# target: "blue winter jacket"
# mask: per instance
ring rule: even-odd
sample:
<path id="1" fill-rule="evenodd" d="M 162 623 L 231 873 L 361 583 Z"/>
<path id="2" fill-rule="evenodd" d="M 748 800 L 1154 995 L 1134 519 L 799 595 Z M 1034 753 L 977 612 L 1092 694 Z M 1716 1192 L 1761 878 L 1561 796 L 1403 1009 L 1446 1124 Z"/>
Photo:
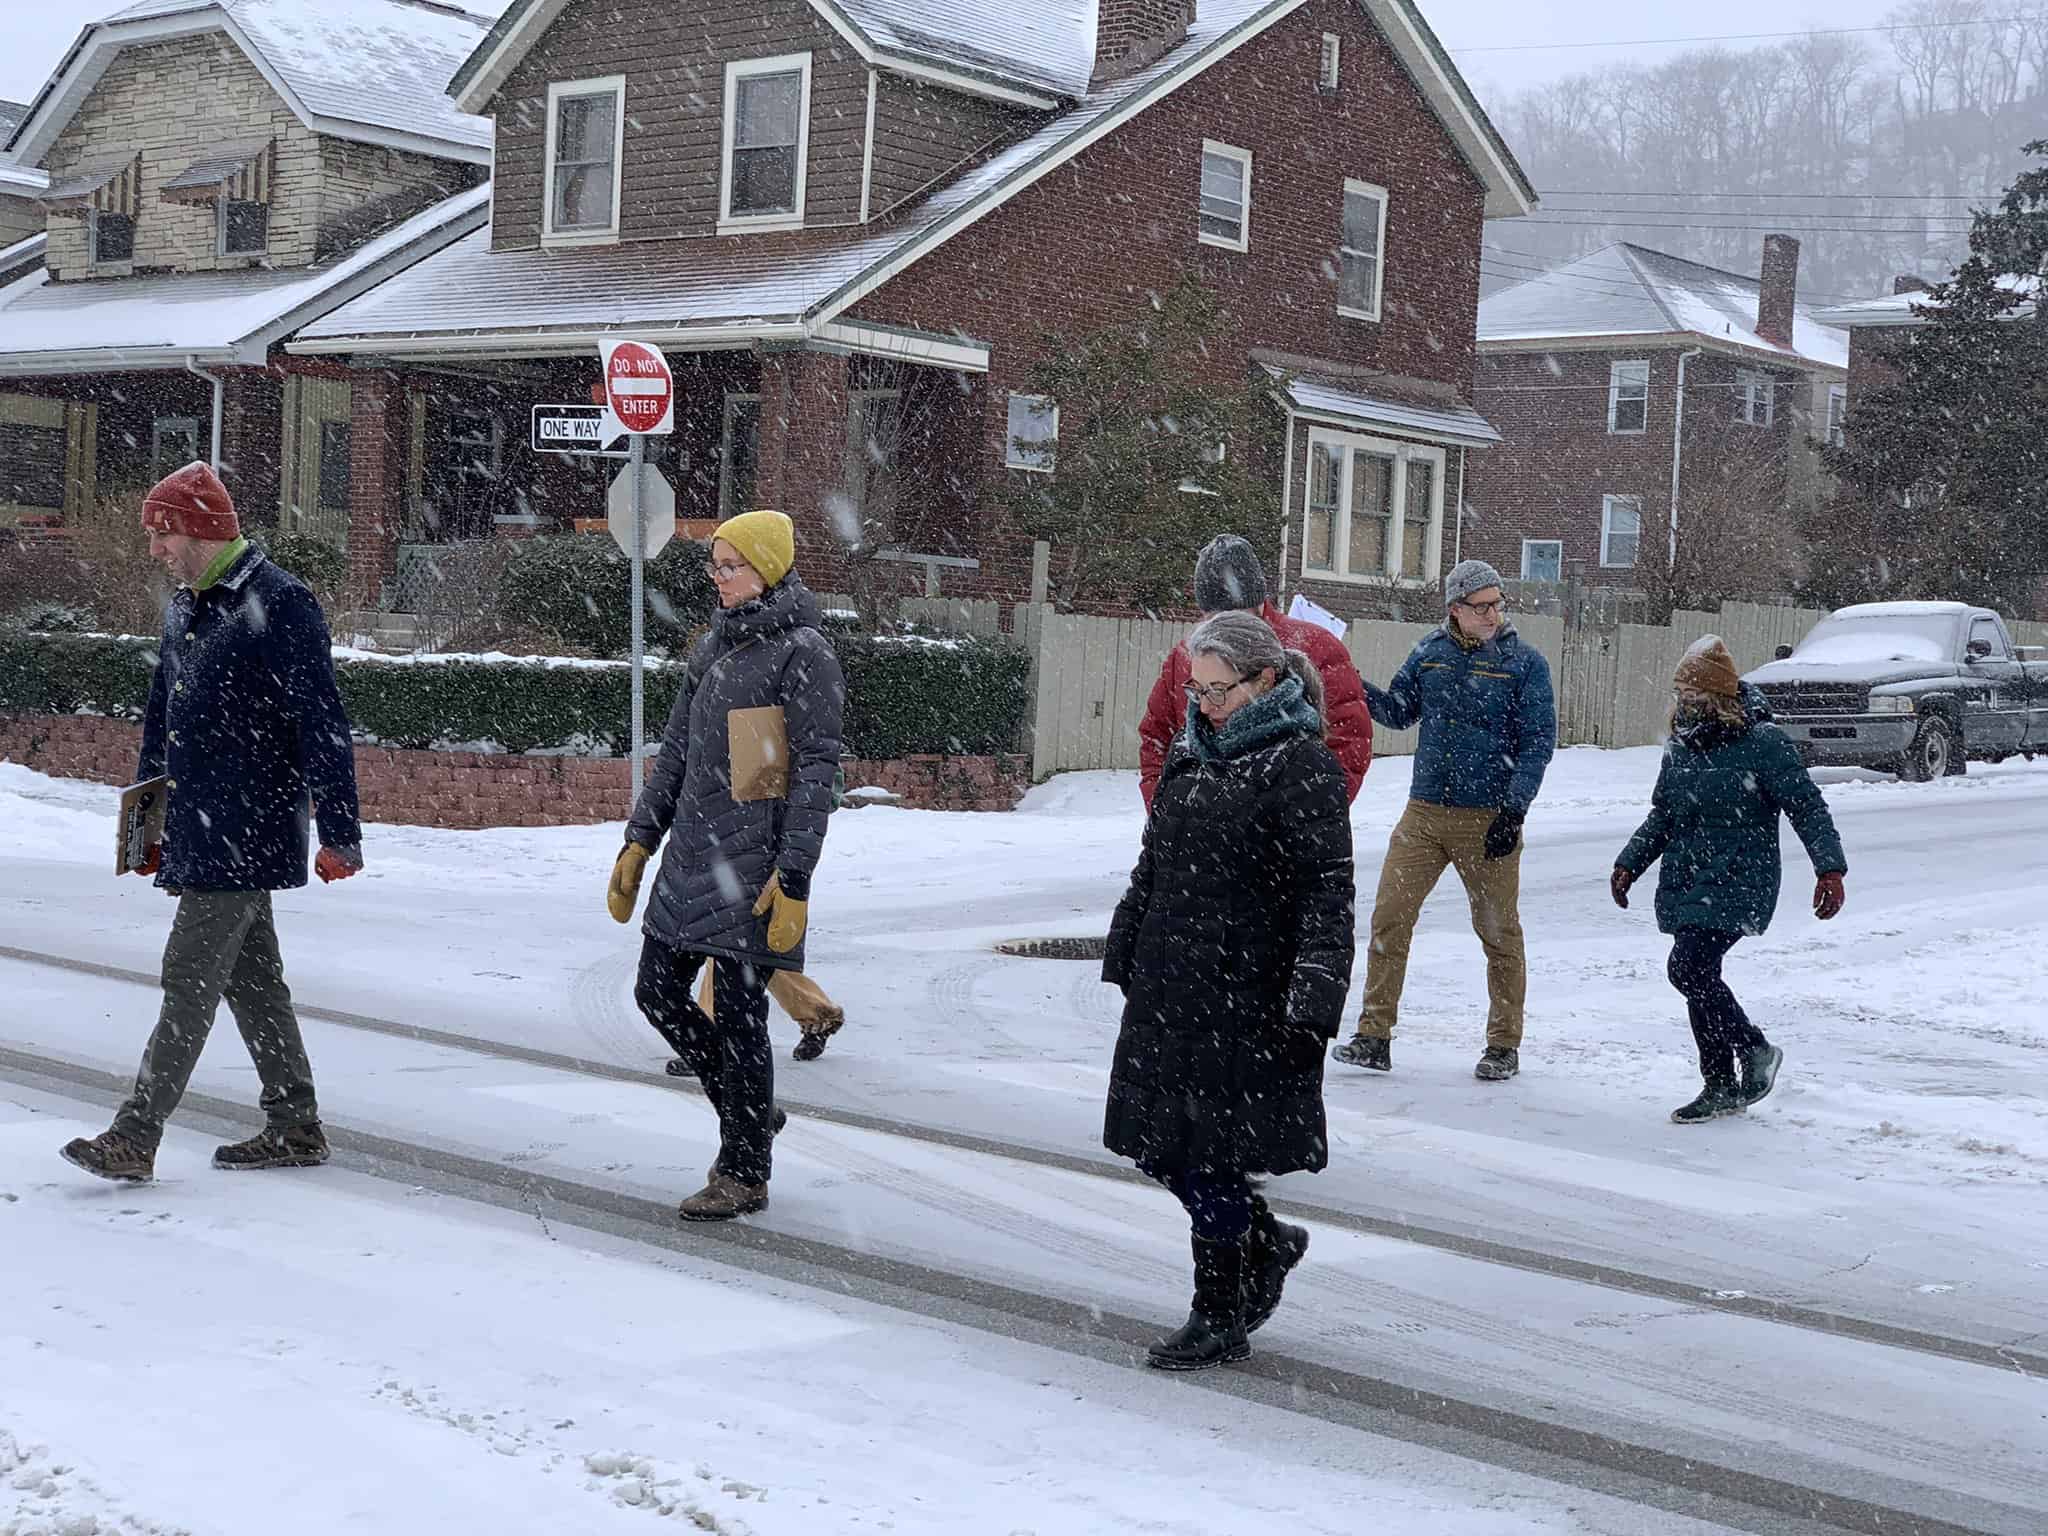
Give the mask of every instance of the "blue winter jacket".
<path id="1" fill-rule="evenodd" d="M 358 803 L 350 729 L 337 690 L 327 625 L 308 588 L 252 547 L 204 592 L 182 587 L 168 607 L 144 723 L 139 778 L 168 775 L 164 844 L 157 883 L 172 888 L 211 891 L 281 890 L 307 883 L 309 855 L 308 800 L 314 802 L 321 844 L 345 851 L 360 846 Z"/>
<path id="2" fill-rule="evenodd" d="M 1512 626 L 1503 626 L 1491 641 L 1469 651 L 1441 626 L 1421 641 L 1385 690 L 1365 684 L 1374 722 L 1396 730 L 1420 725 L 1411 789 L 1412 799 L 1447 807 L 1509 809 L 1526 813 L 1535 799 L 1556 744 L 1556 713 L 1548 664 L 1539 652 L 1522 644 Z"/>

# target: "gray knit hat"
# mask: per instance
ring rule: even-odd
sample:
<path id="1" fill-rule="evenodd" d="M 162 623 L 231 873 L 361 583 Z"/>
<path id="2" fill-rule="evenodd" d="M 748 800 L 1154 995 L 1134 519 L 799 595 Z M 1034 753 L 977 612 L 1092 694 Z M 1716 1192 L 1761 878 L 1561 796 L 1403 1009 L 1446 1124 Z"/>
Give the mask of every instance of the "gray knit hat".
<path id="1" fill-rule="evenodd" d="M 1242 537 L 1225 534 L 1214 538 L 1199 554 L 1194 575 L 1194 596 L 1197 607 L 1204 613 L 1259 609 L 1266 602 L 1268 590 L 1263 568 L 1252 546 Z"/>
<path id="2" fill-rule="evenodd" d="M 1487 562 L 1476 559 L 1468 559 L 1456 565 L 1444 579 L 1446 607 L 1461 602 L 1475 592 L 1488 587 L 1502 587 L 1502 579 L 1497 570 Z"/>

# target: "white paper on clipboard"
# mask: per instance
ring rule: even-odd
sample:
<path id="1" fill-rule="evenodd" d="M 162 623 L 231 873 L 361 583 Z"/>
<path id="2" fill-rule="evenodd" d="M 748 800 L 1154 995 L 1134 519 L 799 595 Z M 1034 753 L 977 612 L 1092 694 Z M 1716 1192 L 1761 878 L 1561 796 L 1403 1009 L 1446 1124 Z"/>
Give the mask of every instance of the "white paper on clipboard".
<path id="1" fill-rule="evenodd" d="M 1348 631 L 1348 624 L 1334 614 L 1297 592 L 1293 597 L 1286 614 L 1289 618 L 1314 624 L 1342 640 Z"/>

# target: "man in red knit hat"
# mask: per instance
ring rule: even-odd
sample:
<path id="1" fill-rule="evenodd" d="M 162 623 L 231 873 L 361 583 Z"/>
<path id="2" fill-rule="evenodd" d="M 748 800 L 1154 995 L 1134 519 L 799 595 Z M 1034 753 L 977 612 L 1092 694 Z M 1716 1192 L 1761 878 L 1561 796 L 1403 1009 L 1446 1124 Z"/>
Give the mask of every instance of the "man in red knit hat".
<path id="1" fill-rule="evenodd" d="M 328 1159 L 307 1056 L 284 977 L 270 893 L 305 885 L 309 851 L 308 802 L 314 806 L 321 844 L 315 866 L 323 881 L 345 878 L 363 867 L 350 728 L 337 689 L 326 622 L 310 591 L 243 538 L 231 497 L 211 467 L 195 461 L 152 488 L 141 510 L 151 554 L 180 585 L 168 608 L 146 713 L 138 778 L 166 778 L 165 834 L 142 869 L 179 901 L 162 964 L 163 1000 L 132 1092 L 106 1133 L 69 1142 L 61 1155 L 97 1177 L 134 1182 L 149 1180 L 166 1122 L 183 1095 L 223 997 L 231 1009 L 261 1079 L 266 1128 L 254 1137 L 215 1150 L 216 1167 L 252 1169 L 317 1165 Z"/>

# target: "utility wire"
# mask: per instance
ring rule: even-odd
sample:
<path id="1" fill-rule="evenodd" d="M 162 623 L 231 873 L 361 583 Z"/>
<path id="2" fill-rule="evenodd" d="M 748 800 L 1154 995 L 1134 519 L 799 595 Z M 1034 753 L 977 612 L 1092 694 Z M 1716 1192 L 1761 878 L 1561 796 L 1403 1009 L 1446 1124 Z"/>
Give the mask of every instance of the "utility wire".
<path id="1" fill-rule="evenodd" d="M 1502 45 L 1473 45 L 1449 47 L 1452 54 L 1482 53 L 1517 53 L 1635 47 L 1658 47 L 1713 43 L 1767 41 L 1814 37 L 1880 34 L 2036 21 L 2048 17 L 2048 13 L 2015 13 L 1998 16 L 1835 28 L 1812 28 L 1790 31 Z"/>

